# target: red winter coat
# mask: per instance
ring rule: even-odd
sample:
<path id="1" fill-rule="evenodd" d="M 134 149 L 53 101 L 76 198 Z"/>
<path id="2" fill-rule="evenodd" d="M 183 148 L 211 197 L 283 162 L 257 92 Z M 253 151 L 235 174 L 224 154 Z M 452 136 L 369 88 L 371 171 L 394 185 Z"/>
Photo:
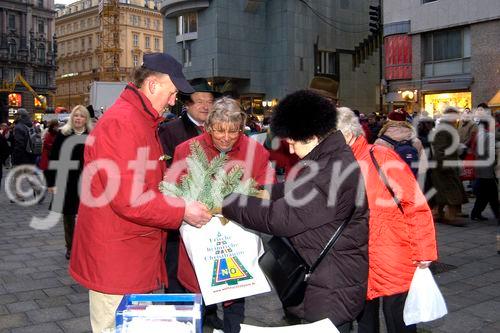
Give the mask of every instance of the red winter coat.
<path id="1" fill-rule="evenodd" d="M 255 179 L 261 185 L 276 183 L 275 173 L 269 162 L 269 152 L 258 142 L 242 134 L 231 150 L 227 154 L 229 161 L 241 161 L 241 165 L 244 166 L 246 174 L 243 176 L 243 180 L 250 177 Z M 182 143 L 176 147 L 172 165 L 175 170 L 175 164 L 186 159 L 190 154 L 190 143 L 194 141 L 199 141 L 209 160 L 221 154 L 213 144 L 211 137 L 209 133 L 205 133 Z M 185 288 L 192 292 L 200 292 L 200 290 L 194 269 L 187 254 L 183 243 L 181 242 L 179 248 L 178 279 Z M 250 156 L 248 163 L 244 163 L 247 156 Z"/>
<path id="2" fill-rule="evenodd" d="M 39 168 L 42 170 L 48 170 L 50 152 L 51 152 L 53 144 L 57 135 L 58 131 L 57 130 L 53 132 L 47 131 L 47 132 L 44 137 L 42 151 L 41 158 L 39 164 Z"/>
<path id="3" fill-rule="evenodd" d="M 158 184 L 162 180 L 165 169 L 164 163 L 159 161 L 162 151 L 155 131 L 160 118 L 145 95 L 130 83 L 114 104 L 104 115 L 86 141 L 84 160 L 84 172 L 97 173 L 90 179 L 83 177 L 82 184 L 81 203 L 78 214 L 69 270 L 72 277 L 88 289 L 110 294 L 141 293 L 159 289 L 162 283 L 168 285 L 164 260 L 166 237 L 166 229 L 175 229 L 179 227 L 184 215 L 184 200 L 170 197 L 168 203 L 158 189 Z M 90 187 L 93 197 L 102 196 L 107 203 L 100 206 L 96 200 L 87 199 L 84 189 Z M 104 189 L 115 182 L 119 184 L 116 194 L 103 193 Z M 111 168 L 109 172 L 104 171 L 103 166 Z"/>
<path id="4" fill-rule="evenodd" d="M 380 177 L 371 159 L 369 151 L 371 147 L 363 136 L 359 136 L 351 147 L 355 157 L 360 165 L 365 183 L 370 213 L 369 222 L 369 270 L 367 299 L 372 299 L 382 296 L 387 296 L 408 291 L 416 267 L 412 261 L 433 261 L 437 259 L 435 232 L 432 214 L 428 205 L 411 170 L 395 151 L 383 146 L 375 145 L 374 155 L 403 207 L 404 215 L 401 213 Z"/>

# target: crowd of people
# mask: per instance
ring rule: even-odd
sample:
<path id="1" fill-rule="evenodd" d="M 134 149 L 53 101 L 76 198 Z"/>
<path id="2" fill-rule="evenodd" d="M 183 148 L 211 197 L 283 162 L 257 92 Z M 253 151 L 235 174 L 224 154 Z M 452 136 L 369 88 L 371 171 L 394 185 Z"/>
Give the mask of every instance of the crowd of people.
<path id="1" fill-rule="evenodd" d="M 221 154 L 244 166 L 245 178 L 253 178 L 270 197 L 245 197 L 235 193 L 226 198 L 221 210 L 223 216 L 252 230 L 287 238 L 301 257 L 311 265 L 335 231 L 342 225 L 346 226 L 339 240 L 308 281 L 304 299 L 299 305 L 284 309 L 288 318 L 305 324 L 329 317 L 341 333 L 350 332 L 355 321 L 361 333 L 379 331 L 379 308 L 381 304 L 388 332 L 416 332 L 416 325 L 404 325 L 403 307 L 416 268 L 426 268 L 438 258 L 434 222 L 464 227 L 462 206 L 471 195 L 463 184 L 471 182 L 476 201 L 468 218 L 473 221 L 486 220 L 482 212 L 489 204 L 498 222 L 498 192 L 495 168 L 495 131 L 499 126 L 491 119 L 487 105 L 479 105 L 475 112 L 448 107 L 438 120 L 423 114 L 410 115 L 403 109 L 395 109 L 384 118 L 377 114 L 364 115 L 356 110 L 337 106 L 337 96 L 321 88 L 326 82 L 317 82 L 314 87 L 292 93 L 278 103 L 269 122 L 269 138 L 263 146 L 245 134 L 248 117 L 237 100 L 214 91 L 204 79 L 186 80 L 180 63 L 166 53 L 144 54 L 144 61 L 113 106 L 94 124 L 87 108 L 79 105 L 73 109 L 66 124 L 51 120 L 43 130 L 34 124 L 26 111 L 19 111 L 15 127 L 0 125 L 0 162 L 4 165 L 32 165 L 31 172 L 45 179 L 45 186 L 52 195 L 50 209 L 62 214 L 69 271 L 72 277 L 89 290 L 90 320 L 93 332 L 101 332 L 115 327 L 115 312 L 124 294 L 159 292 L 175 293 L 200 292 L 199 284 L 179 234 L 179 228 L 183 221 L 199 229 L 211 220 L 213 214 L 203 203 L 165 196 L 158 191 L 158 184 L 167 177 L 167 171 L 187 159 L 191 142 L 198 142 L 210 160 Z M 217 305 L 204 306 L 204 324 L 227 333 L 238 333 L 244 318 L 244 298 L 222 303 L 223 319 L 217 316 Z M 164 121 L 166 111 L 179 98 L 185 106 L 182 114 Z M 44 187 L 32 182 L 34 198 L 42 200 Z M 33 142 L 37 130 L 44 141 L 38 152 Z M 24 202 L 26 194 L 16 192 L 12 202 Z M 431 188 L 437 192 L 431 197 L 424 196 Z M 314 200 L 300 200 L 313 194 Z M 178 181 L 182 173 L 169 181 Z"/>

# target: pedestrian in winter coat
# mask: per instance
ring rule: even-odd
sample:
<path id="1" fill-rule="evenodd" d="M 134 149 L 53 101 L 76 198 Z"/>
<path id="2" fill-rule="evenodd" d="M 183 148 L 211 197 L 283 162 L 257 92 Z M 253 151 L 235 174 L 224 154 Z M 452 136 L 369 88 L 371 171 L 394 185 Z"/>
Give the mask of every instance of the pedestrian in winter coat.
<path id="1" fill-rule="evenodd" d="M 216 100 L 205 124 L 207 132 L 185 142 L 179 145 L 175 150 L 172 171 L 176 169 L 176 163 L 182 163 L 190 154 L 190 145 L 194 142 L 198 142 L 206 154 L 209 161 L 221 154 L 226 154 L 229 162 L 227 166 L 241 165 L 245 171 L 242 180 L 252 178 L 260 185 L 272 184 L 276 180 L 274 171 L 269 160 L 269 154 L 261 144 L 243 134 L 245 126 L 246 114 L 242 111 L 239 103 L 233 99 L 224 97 Z M 224 318 L 222 330 L 226 333 L 239 333 L 240 325 L 244 319 L 244 298 L 223 303 Z M 200 293 L 200 288 L 194 270 L 189 259 L 183 243 L 181 242 L 179 253 L 178 279 L 189 292 Z M 170 181 L 179 181 L 183 174 L 174 171 L 178 178 Z"/>
<path id="2" fill-rule="evenodd" d="M 89 289 L 90 320 L 93 332 L 101 332 L 105 329 L 115 329 L 115 312 L 124 294 L 144 293 L 158 290 L 168 283 L 164 260 L 165 252 L 166 230 L 178 228 L 183 221 L 200 228 L 212 218 L 205 205 L 195 201 L 187 205 L 183 199 L 166 197 L 159 192 L 158 186 L 165 173 L 165 164 L 159 161 L 162 153 L 156 130 L 166 106 L 174 105 L 178 90 L 189 93 L 193 90 L 182 74 L 182 65 L 169 55 L 162 53 L 150 53 L 143 56 L 143 64 L 133 73 L 134 83 L 129 83 L 116 101 L 101 118 L 86 141 L 84 156 L 84 168 L 80 197 L 81 201 L 74 236 L 69 271 L 74 279 Z"/>
<path id="3" fill-rule="evenodd" d="M 4 130 L 5 132 L 7 127 L 5 124 L 1 124 L 0 127 L 0 186 L 3 175 L 3 167 L 5 162 L 10 154 L 10 148 L 8 144 L 8 142 L 4 135 Z"/>
<path id="4" fill-rule="evenodd" d="M 280 137 L 286 138 L 290 145 L 290 150 L 302 158 L 295 169 L 300 168 L 296 176 L 272 187 L 270 202 L 252 197 L 241 198 L 238 194 L 230 195 L 224 202 L 222 212 L 225 217 L 239 223 L 244 227 L 273 235 L 287 237 L 301 257 L 310 265 L 317 259 L 320 253 L 334 233 L 344 221 L 348 220 L 346 227 L 335 245 L 329 252 L 308 280 L 303 302 L 297 306 L 287 308 L 288 313 L 292 314 L 307 322 L 328 318 L 335 324 L 341 333 L 349 332 L 352 322 L 363 309 L 365 299 L 368 274 L 368 211 L 364 194 L 358 192 L 359 181 L 362 176 L 353 154 L 340 132 L 336 130 L 336 112 L 333 103 L 314 92 L 302 90 L 287 96 L 276 106 L 271 123 L 271 130 Z M 240 200 L 249 203 L 243 207 L 239 204 Z"/>
<path id="5" fill-rule="evenodd" d="M 459 177 L 460 172 L 459 163 L 459 146 L 453 143 L 458 142 L 458 134 L 456 126 L 458 119 L 458 111 L 454 108 L 450 107 L 445 110 L 438 124 L 433 131 L 432 152 L 433 159 L 436 163 L 436 167 L 432 171 L 431 175 L 433 184 L 436 190 L 435 200 L 437 213 L 437 221 L 443 223 L 455 226 L 463 226 L 464 222 L 456 219 L 461 209 L 461 205 L 468 202 L 464 187 Z M 448 215 L 446 218 L 444 209 L 447 205 L 448 211 Z"/>
<path id="6" fill-rule="evenodd" d="M 39 164 L 39 168 L 44 171 L 48 169 L 50 154 L 56 137 L 59 130 L 59 121 L 56 119 L 54 119 L 49 122 L 48 127 L 43 136 L 43 145 L 41 158 Z"/>
<path id="7" fill-rule="evenodd" d="M 25 164 L 34 165 L 36 160 L 36 156 L 27 152 L 26 148 L 29 140 L 29 131 L 33 126 L 31 117 L 28 112 L 24 109 L 19 109 L 17 113 L 18 117 L 18 120 L 14 128 L 14 141 L 12 155 L 12 164 L 16 166 Z"/>
<path id="8" fill-rule="evenodd" d="M 349 108 L 338 108 L 337 127 L 343 134 L 361 168 L 370 210 L 369 227 L 369 266 L 367 300 L 364 310 L 358 319 L 358 333 L 379 332 L 379 303 L 382 302 L 387 329 L 389 333 L 416 332 L 416 325 L 406 326 L 403 320 L 404 304 L 416 267 L 425 268 L 433 261 L 437 259 L 436 242 L 432 213 L 421 190 L 409 167 L 395 151 L 386 147 L 369 144 L 363 134 L 363 130 L 357 118 Z M 372 159 L 372 154 L 389 183 L 401 205 L 401 211 L 382 179 Z"/>
<path id="9" fill-rule="evenodd" d="M 46 177 L 48 191 L 54 195 L 53 199 L 50 205 L 49 209 L 58 213 L 62 213 L 65 237 L 66 251 L 65 257 L 68 261 L 71 255 L 72 245 L 76 216 L 77 215 L 80 201 L 79 192 L 79 181 L 83 169 L 84 155 L 84 144 L 85 138 L 92 129 L 92 124 L 89 112 L 83 105 L 78 105 L 73 108 L 70 114 L 67 122 L 58 132 L 56 127 L 52 129 L 52 133 L 56 134 L 49 157 L 49 161 L 59 161 L 65 150 L 68 150 L 69 160 L 63 162 L 71 163 L 77 162 L 77 167 L 69 171 L 66 179 L 57 180 L 57 169 L 47 169 L 44 173 Z M 72 136 L 82 136 L 79 144 L 72 144 L 64 145 Z M 53 135 L 50 130 L 46 135 Z M 50 136 L 45 140 L 49 140 L 49 145 L 51 140 Z M 44 141 L 44 147 L 48 143 Z M 61 175 L 62 178 L 67 175 Z"/>

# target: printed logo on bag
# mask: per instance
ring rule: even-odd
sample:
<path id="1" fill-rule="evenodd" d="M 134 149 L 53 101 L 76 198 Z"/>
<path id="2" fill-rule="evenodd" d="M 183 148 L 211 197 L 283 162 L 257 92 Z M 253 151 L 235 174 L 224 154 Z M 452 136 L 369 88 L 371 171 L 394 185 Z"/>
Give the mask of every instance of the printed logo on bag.
<path id="1" fill-rule="evenodd" d="M 243 265 L 233 250 L 228 238 L 220 233 L 219 232 L 214 240 L 215 242 L 215 255 L 216 259 L 214 260 L 212 276 L 212 286 L 217 286 L 225 284 L 230 285 L 236 285 L 240 281 L 252 279 L 252 276 Z"/>

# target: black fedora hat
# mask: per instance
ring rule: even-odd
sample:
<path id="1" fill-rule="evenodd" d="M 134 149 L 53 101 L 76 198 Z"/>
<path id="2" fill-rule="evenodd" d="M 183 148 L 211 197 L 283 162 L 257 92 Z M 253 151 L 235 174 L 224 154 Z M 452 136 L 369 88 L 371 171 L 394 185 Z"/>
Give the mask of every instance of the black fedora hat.
<path id="1" fill-rule="evenodd" d="M 222 96 L 222 94 L 218 92 L 213 90 L 213 89 L 208 83 L 207 79 L 203 78 L 196 78 L 189 81 L 189 82 L 193 89 L 193 93 L 198 92 L 207 92 L 212 94 L 214 98 L 218 98 L 218 97 Z M 190 96 L 190 94 L 181 93 L 180 96 L 183 101 L 189 100 Z"/>

